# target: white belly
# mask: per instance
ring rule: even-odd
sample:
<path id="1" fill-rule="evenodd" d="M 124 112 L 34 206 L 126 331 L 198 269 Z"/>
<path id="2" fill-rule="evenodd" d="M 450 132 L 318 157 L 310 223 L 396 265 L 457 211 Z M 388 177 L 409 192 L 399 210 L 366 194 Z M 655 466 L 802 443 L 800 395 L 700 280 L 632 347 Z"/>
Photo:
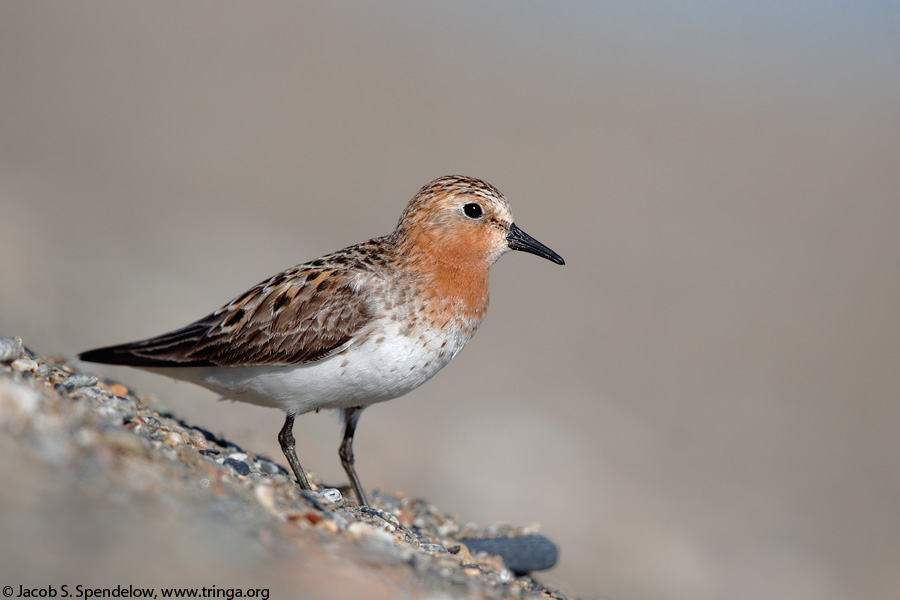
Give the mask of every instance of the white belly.
<path id="1" fill-rule="evenodd" d="M 362 406 L 395 398 L 414 389 L 432 377 L 459 352 L 471 336 L 460 333 L 438 336 L 433 334 L 412 338 L 399 335 L 395 324 L 390 323 L 384 335 L 370 335 L 364 343 L 351 346 L 343 352 L 315 362 L 291 366 L 199 367 L 156 368 L 148 370 L 201 385 L 229 399 L 278 408 L 298 414 L 320 409 Z"/>

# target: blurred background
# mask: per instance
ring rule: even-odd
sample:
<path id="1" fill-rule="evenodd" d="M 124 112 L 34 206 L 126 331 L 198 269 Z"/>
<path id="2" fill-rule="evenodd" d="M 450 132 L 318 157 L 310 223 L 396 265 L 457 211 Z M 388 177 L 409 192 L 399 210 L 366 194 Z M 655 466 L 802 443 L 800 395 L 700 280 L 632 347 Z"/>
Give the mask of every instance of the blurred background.
<path id="1" fill-rule="evenodd" d="M 566 257 L 564 268 L 525 254 L 506 255 L 493 269 L 491 313 L 470 346 L 435 379 L 406 397 L 365 411 L 356 438 L 357 466 L 366 487 L 405 491 L 477 522 L 536 523 L 562 547 L 560 567 L 542 576 L 569 594 L 617 599 L 896 598 L 900 593 L 900 313 L 900 6 L 890 2 L 409 2 L 155 2 L 6 0 L 0 14 L 0 335 L 19 335 L 37 352 L 70 356 L 88 348 L 147 337 L 184 325 L 285 267 L 392 230 L 408 198 L 433 177 L 456 172 L 481 177 L 505 191 L 520 227 Z M 275 439 L 284 417 L 276 410 L 219 402 L 211 392 L 140 372 L 89 366 L 156 396 L 177 415 L 284 463 Z M 345 481 L 337 456 L 340 428 L 334 415 L 299 418 L 295 429 L 301 461 L 329 482 Z"/>

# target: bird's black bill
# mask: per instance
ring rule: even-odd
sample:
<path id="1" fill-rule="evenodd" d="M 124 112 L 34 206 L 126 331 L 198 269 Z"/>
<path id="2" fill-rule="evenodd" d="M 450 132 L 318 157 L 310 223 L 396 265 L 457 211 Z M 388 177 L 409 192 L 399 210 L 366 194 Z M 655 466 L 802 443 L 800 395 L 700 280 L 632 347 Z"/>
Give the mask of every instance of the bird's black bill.
<path id="1" fill-rule="evenodd" d="M 556 253 L 523 231 L 513 223 L 510 227 L 507 237 L 508 244 L 511 249 L 531 253 L 549 260 L 557 264 L 564 265 L 565 263 L 564 259 Z"/>

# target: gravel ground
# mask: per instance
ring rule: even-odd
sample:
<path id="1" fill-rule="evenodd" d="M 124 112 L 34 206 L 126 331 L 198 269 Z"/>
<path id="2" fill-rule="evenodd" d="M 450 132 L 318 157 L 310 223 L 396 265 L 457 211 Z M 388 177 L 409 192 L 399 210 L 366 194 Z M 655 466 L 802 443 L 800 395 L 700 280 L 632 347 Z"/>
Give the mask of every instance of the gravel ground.
<path id="1" fill-rule="evenodd" d="M 71 587 L 82 581 L 106 588 L 141 580 L 158 586 L 203 585 L 266 588 L 302 597 L 441 598 L 566 598 L 562 593 L 521 572 L 554 564 L 557 549 L 532 526 L 518 527 L 502 524 L 482 527 L 442 512 L 427 501 L 372 491 L 373 507 L 359 507 L 343 497 L 347 490 L 324 486 L 312 472 L 313 492 L 300 492 L 282 466 L 155 408 L 153 402 L 118 382 L 101 380 L 64 360 L 33 355 L 18 339 L 4 338 L 0 340 L 0 470 L 4 491 L 0 499 L 0 534 L 6 542 L 0 553 L 0 584 Z M 506 565 L 502 557 L 471 549 L 504 547 L 540 549 L 515 565 Z"/>

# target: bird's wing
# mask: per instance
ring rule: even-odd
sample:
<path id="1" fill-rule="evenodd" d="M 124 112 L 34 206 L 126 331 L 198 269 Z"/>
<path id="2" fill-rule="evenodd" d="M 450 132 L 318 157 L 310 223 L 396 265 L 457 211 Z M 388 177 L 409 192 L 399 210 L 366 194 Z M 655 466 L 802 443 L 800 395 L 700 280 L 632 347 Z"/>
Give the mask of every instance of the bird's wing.
<path id="1" fill-rule="evenodd" d="M 365 296 L 365 286 L 360 284 L 360 273 L 343 265 L 320 261 L 288 269 L 257 285 L 212 314 L 181 329 L 146 340 L 92 350 L 79 355 L 85 361 L 141 367 L 240 366 L 310 363 L 340 351 L 373 317 L 370 303 Z"/>

